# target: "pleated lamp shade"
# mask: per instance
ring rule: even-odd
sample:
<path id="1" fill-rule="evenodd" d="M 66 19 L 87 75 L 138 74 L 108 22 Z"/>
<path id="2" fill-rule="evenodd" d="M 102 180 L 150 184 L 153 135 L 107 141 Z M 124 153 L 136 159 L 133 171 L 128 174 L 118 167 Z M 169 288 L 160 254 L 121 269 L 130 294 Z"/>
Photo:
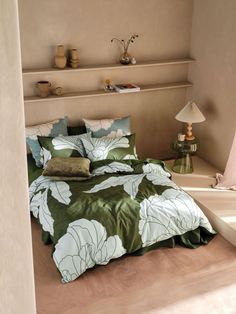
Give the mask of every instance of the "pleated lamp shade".
<path id="1" fill-rule="evenodd" d="M 186 122 L 187 124 L 186 140 L 191 140 L 195 139 L 195 138 L 192 133 L 192 123 L 199 123 L 204 121 L 206 119 L 205 118 L 197 106 L 194 102 L 188 102 L 184 107 L 175 117 L 175 119 L 182 122 Z"/>
<path id="2" fill-rule="evenodd" d="M 204 121 L 205 119 L 205 118 L 197 106 L 194 102 L 188 102 L 182 110 L 175 116 L 176 120 L 183 122 L 190 123 L 199 123 Z"/>

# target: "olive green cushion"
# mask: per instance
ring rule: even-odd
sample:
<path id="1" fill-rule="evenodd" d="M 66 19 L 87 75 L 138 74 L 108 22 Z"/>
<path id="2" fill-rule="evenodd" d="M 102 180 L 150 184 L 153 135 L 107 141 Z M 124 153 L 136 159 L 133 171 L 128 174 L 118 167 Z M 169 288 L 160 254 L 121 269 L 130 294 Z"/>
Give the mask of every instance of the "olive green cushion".
<path id="1" fill-rule="evenodd" d="M 85 157 L 85 150 L 82 143 L 82 138 L 86 138 L 90 135 L 87 133 L 78 135 L 70 136 L 66 136 L 50 137 L 38 136 L 38 140 L 41 146 L 41 151 L 40 153 L 41 157 L 41 161 L 44 167 L 47 163 L 48 160 L 55 157 Z"/>
<path id="2" fill-rule="evenodd" d="M 67 177 L 70 179 L 73 177 L 89 177 L 90 175 L 90 170 L 89 172 L 90 164 L 90 160 L 86 158 L 80 157 L 55 157 L 48 161 L 46 167 L 43 172 L 44 177 L 45 176 L 56 177 L 60 177 L 60 181 L 63 178 Z"/>

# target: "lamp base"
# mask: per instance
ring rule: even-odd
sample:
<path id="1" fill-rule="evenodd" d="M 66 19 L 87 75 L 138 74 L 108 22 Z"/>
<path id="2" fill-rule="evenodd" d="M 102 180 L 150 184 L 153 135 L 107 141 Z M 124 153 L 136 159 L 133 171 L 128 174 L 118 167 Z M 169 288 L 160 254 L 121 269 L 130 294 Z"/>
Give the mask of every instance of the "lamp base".
<path id="1" fill-rule="evenodd" d="M 192 135 L 192 136 L 185 135 L 185 139 L 187 140 L 191 140 L 190 141 L 195 139 L 195 136 Z"/>
<path id="2" fill-rule="evenodd" d="M 193 171 L 193 166 L 191 154 L 187 153 L 183 154 L 179 154 L 175 161 L 174 162 L 174 166 L 173 164 L 172 170 L 177 173 L 183 174 L 192 173 Z"/>
<path id="3" fill-rule="evenodd" d="M 188 140 L 193 140 L 196 138 L 193 136 L 192 129 L 192 123 L 187 123 L 187 130 L 185 139 Z"/>

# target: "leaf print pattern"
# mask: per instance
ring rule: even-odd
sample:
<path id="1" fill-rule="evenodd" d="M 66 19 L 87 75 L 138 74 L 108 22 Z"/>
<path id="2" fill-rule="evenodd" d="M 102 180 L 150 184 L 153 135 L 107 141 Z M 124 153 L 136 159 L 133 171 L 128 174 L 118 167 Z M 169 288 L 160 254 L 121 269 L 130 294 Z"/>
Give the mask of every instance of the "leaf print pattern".
<path id="1" fill-rule="evenodd" d="M 39 218 L 39 220 L 43 227 L 43 230 L 49 232 L 52 236 L 54 233 L 53 225 L 54 221 L 54 220 L 51 215 L 51 214 L 47 205 L 47 196 L 48 194 L 46 189 L 44 192 L 40 192 L 33 197 L 31 202 L 32 206 L 32 211 L 34 216 Z"/>
<path id="2" fill-rule="evenodd" d="M 77 150 L 80 154 L 80 155 L 84 156 L 84 150 L 81 138 L 85 137 L 86 139 L 87 135 L 83 136 L 84 135 L 76 135 L 74 136 L 63 136 L 57 137 L 52 140 L 52 144 L 53 144 L 55 150 L 59 150 L 68 149 Z"/>
<path id="3" fill-rule="evenodd" d="M 176 189 L 180 189 L 179 188 L 174 182 L 169 179 L 171 175 L 168 172 L 163 169 L 161 165 L 159 165 L 150 163 L 148 164 L 143 166 L 143 172 L 146 173 L 146 178 L 150 181 L 155 185 L 167 186 L 172 187 Z"/>
<path id="4" fill-rule="evenodd" d="M 37 140 L 37 136 L 39 135 L 44 136 L 48 136 L 50 134 L 53 127 L 53 123 L 45 123 L 47 124 L 38 125 L 29 127 L 28 129 L 27 126 L 25 131 L 26 133 L 26 137 L 28 137 L 32 139 Z M 53 121 L 56 122 L 58 121 Z"/>
<path id="5" fill-rule="evenodd" d="M 51 136 L 53 137 L 61 135 L 66 135 L 68 134 L 67 129 L 67 122 L 66 118 L 61 118 L 63 119 L 59 119 L 43 124 L 31 126 L 26 127 L 25 130 L 26 134 L 27 150 L 29 152 L 31 151 L 36 163 L 37 167 L 42 167 L 42 163 L 40 161 L 41 158 L 40 153 L 41 147 L 38 141 L 37 135 L 38 136 Z"/>
<path id="6" fill-rule="evenodd" d="M 44 230 L 51 234 L 54 247 L 53 259 L 61 274 L 63 282 L 69 282 L 77 278 L 87 270 L 97 264 L 104 265 L 114 258 L 118 258 L 127 252 L 131 253 L 141 247 L 149 246 L 156 242 L 170 238 L 176 235 L 180 235 L 201 226 L 213 234 L 214 232 L 207 219 L 190 196 L 181 190 L 173 188 L 169 178 L 170 174 L 162 169 L 161 165 L 144 161 L 137 161 L 121 162 L 108 160 L 94 164 L 94 169 L 91 180 L 78 184 L 70 183 L 71 189 L 67 183 L 62 181 L 53 181 L 46 177 L 41 176 L 30 185 L 30 208 L 34 216 L 38 218 Z M 61 221 L 60 214 L 66 208 L 69 220 Z M 119 185 L 121 191 L 115 193 L 110 189 Z M 136 224 L 135 231 L 127 232 L 132 224 Z M 120 202 L 123 193 L 125 201 Z M 89 193 L 96 193 L 102 191 L 96 195 L 89 195 Z M 108 174 L 102 178 L 96 176 Z M 111 232 L 111 221 L 113 230 L 120 230 Z M 165 188 L 157 186 L 164 184 Z M 108 201 L 112 194 L 112 201 Z M 61 204 L 70 205 L 65 207 Z M 137 243 L 134 248 L 133 242 Z M 54 200 L 58 201 L 56 206 Z M 121 175 L 117 173 L 125 172 Z M 52 218 L 51 209 L 53 213 Z"/>
<path id="7" fill-rule="evenodd" d="M 130 196 L 133 200 L 135 198 L 138 192 L 139 185 L 142 181 L 145 176 L 151 182 L 156 185 L 163 185 L 178 188 L 178 187 L 174 182 L 169 179 L 170 174 L 164 170 L 160 165 L 153 164 L 143 165 L 143 174 L 130 175 L 126 175 L 117 177 L 111 177 L 108 179 L 95 186 L 90 190 L 85 193 L 95 193 L 101 190 L 107 189 L 114 186 L 123 185 L 125 190 Z M 92 173 L 96 175 L 107 173 L 113 173 L 113 169 L 116 170 L 115 168 L 109 168 L 112 164 L 117 166 L 119 164 L 123 166 L 119 166 L 118 171 L 124 171 L 122 167 L 126 166 L 129 172 L 131 168 L 133 172 L 133 168 L 129 166 L 118 162 L 114 162 L 109 165 L 98 168 Z"/>
<path id="8" fill-rule="evenodd" d="M 69 185 L 62 181 L 53 181 L 43 176 L 41 176 L 31 183 L 29 190 L 30 204 L 30 209 L 35 217 L 38 218 L 42 226 L 43 230 L 49 232 L 53 237 L 54 231 L 53 226 L 54 220 L 52 217 L 47 203 L 49 202 L 47 200 L 49 189 L 51 192 L 52 197 L 56 199 L 60 203 L 68 205 L 70 202 L 70 196 L 72 195 L 69 189 Z"/>
<path id="9" fill-rule="evenodd" d="M 84 192 L 87 193 L 95 193 L 101 190 L 107 189 L 111 187 L 114 187 L 119 185 L 123 185 L 124 189 L 124 191 L 128 193 L 130 195 L 131 199 L 135 198 L 138 191 L 139 184 L 141 183 L 144 176 L 144 174 L 138 174 L 136 175 L 128 175 L 116 177 L 111 177 L 104 181 L 99 184 L 95 185 L 91 190 L 87 191 Z"/>
<path id="10" fill-rule="evenodd" d="M 143 172 L 147 174 L 151 173 L 156 175 L 158 176 L 162 176 L 170 178 L 168 177 L 172 176 L 168 172 L 164 170 L 162 166 L 158 164 L 148 163 L 143 166 Z"/>
<path id="11" fill-rule="evenodd" d="M 56 245 L 55 250 L 53 254 L 53 258 L 63 278 L 63 282 L 70 282 L 78 277 L 89 268 L 93 267 L 95 264 L 104 265 L 108 263 L 112 259 L 117 258 L 125 254 L 126 251 L 122 244 L 122 242 L 118 235 L 111 236 L 107 238 L 107 234 L 106 230 L 102 224 L 95 220 L 79 219 L 69 224 L 66 234 L 62 236 Z"/>
<path id="12" fill-rule="evenodd" d="M 149 246 L 158 241 L 164 240 L 176 235 L 181 235 L 200 226 L 205 227 L 210 232 L 214 233 L 214 232 L 208 220 L 197 205 L 190 196 L 183 191 L 172 189 L 166 189 L 161 196 L 157 195 L 157 194 L 143 200 L 140 204 L 140 210 L 139 233 L 142 239 L 142 246 L 144 247 Z"/>
<path id="13" fill-rule="evenodd" d="M 126 135 L 131 134 L 123 131 L 124 130 L 119 129 L 115 131 L 111 131 L 110 133 L 103 137 L 104 139 L 104 137 L 107 138 L 111 138 L 122 137 Z"/>
<path id="14" fill-rule="evenodd" d="M 93 120 L 88 120 L 84 119 L 86 126 L 86 128 L 90 129 L 90 131 L 95 132 L 101 129 L 105 129 L 105 130 L 109 129 L 114 122 L 114 120 L 112 119 Z"/>
<path id="15" fill-rule="evenodd" d="M 101 119 L 97 120 L 83 119 L 84 120 L 87 132 L 92 132 L 92 135 L 97 138 L 108 137 L 112 138 L 116 137 L 120 137 L 131 134 L 130 131 L 130 117 L 122 117 L 124 118 L 112 119 Z"/>
<path id="16" fill-rule="evenodd" d="M 137 159 L 137 156 L 129 154 L 128 154 L 122 158 L 124 159 L 122 160 L 126 160 Z"/>
<path id="17" fill-rule="evenodd" d="M 52 157 L 51 152 L 44 148 L 41 148 L 40 153 L 41 158 L 40 161 L 43 166 L 44 170 L 46 167 L 48 162 Z"/>
<path id="18" fill-rule="evenodd" d="M 129 165 L 123 163 L 117 162 L 113 162 L 105 166 L 100 167 L 92 171 L 92 175 L 96 175 L 96 176 L 105 174 L 106 173 L 110 173 L 127 172 L 132 172 L 134 171 L 132 167 Z"/>
<path id="19" fill-rule="evenodd" d="M 112 139 L 106 138 L 93 138 L 89 137 L 87 138 L 83 138 L 82 141 L 86 151 L 87 155 L 87 156 L 90 160 L 95 161 L 106 159 L 110 150 L 117 148 L 125 148 L 129 147 L 129 141 L 126 137 Z"/>

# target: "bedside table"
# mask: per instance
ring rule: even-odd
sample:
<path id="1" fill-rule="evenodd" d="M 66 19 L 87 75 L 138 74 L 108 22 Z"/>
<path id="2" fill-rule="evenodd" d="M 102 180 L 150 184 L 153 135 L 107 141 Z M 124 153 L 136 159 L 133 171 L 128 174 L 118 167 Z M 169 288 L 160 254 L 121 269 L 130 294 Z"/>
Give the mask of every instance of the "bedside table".
<path id="1" fill-rule="evenodd" d="M 196 152 L 198 150 L 199 146 L 199 140 L 195 138 L 195 139 L 191 140 L 187 140 L 181 141 L 177 139 L 175 140 L 171 143 L 171 147 L 177 154 L 177 156 L 175 160 L 173 165 L 172 170 L 177 173 L 181 173 L 185 174 L 188 173 L 192 173 L 193 171 L 192 154 Z"/>
<path id="2" fill-rule="evenodd" d="M 197 156 L 193 156 L 194 170 L 192 173 L 186 174 L 182 174 L 173 172 L 172 167 L 174 163 L 174 160 L 169 160 L 165 161 L 166 168 L 169 170 L 172 175 L 172 180 L 186 192 L 192 196 L 208 218 L 215 230 L 236 247 L 236 191 L 212 189 L 212 184 L 216 183 L 215 174 L 220 171 Z"/>

